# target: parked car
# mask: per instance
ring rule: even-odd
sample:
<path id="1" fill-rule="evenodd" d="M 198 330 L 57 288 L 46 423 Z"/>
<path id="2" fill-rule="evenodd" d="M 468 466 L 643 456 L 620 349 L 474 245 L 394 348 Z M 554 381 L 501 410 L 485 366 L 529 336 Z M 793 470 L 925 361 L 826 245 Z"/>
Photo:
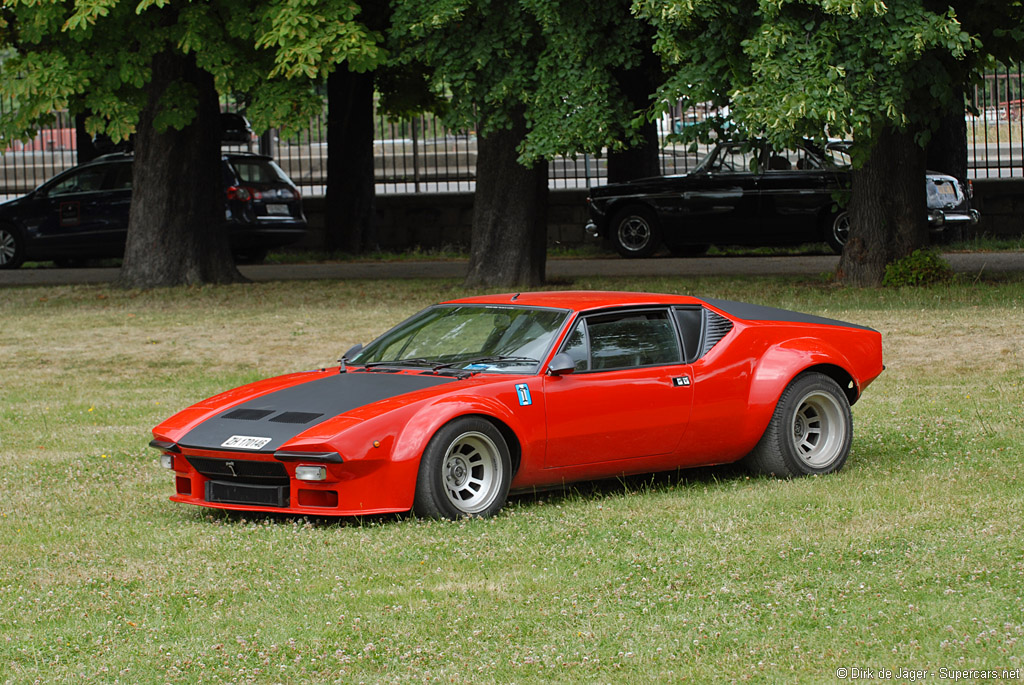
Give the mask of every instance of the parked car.
<path id="1" fill-rule="evenodd" d="M 340 366 L 265 379 L 199 402 L 154 427 L 151 445 L 161 451 L 161 463 L 173 476 L 173 501 L 221 509 L 338 516 L 410 511 L 429 517 L 490 516 L 502 507 L 508 493 L 572 482 L 743 461 L 755 472 L 786 478 L 839 471 L 849 455 L 853 429 L 850 407 L 883 369 L 880 333 L 862 326 L 763 306 L 685 296 L 605 292 L 546 292 L 479 296 L 442 303 L 418 313 L 366 345 L 350 349 Z"/>
<path id="2" fill-rule="evenodd" d="M 794 150 L 776 150 L 764 142 L 726 142 L 716 145 L 690 173 L 591 187 L 588 199 L 590 220 L 586 228 L 595 237 L 608 238 L 622 257 L 650 257 L 664 244 L 676 255 L 702 254 L 712 244 L 761 246 L 788 245 L 825 241 L 839 254 L 849 233 L 849 214 L 842 207 L 842 198 L 849 195 L 850 173 L 845 143 L 836 143 L 822 148 L 809 143 Z M 979 213 L 970 207 L 971 190 L 952 177 L 928 171 L 926 178 L 930 228 L 936 237 L 955 232 L 946 229 L 978 223 Z"/>
<path id="3" fill-rule="evenodd" d="M 103 156 L 59 174 L 24 196 L 0 205 L 0 268 L 17 268 L 26 260 L 53 260 L 62 265 L 71 266 L 89 259 L 123 256 L 125 246 L 132 189 L 132 154 L 116 153 Z M 293 243 L 303 237 L 307 227 L 299 190 L 270 157 L 246 153 L 225 153 L 222 157 L 223 182 L 225 191 L 225 217 L 231 248 L 238 261 L 262 261 L 268 249 Z"/>

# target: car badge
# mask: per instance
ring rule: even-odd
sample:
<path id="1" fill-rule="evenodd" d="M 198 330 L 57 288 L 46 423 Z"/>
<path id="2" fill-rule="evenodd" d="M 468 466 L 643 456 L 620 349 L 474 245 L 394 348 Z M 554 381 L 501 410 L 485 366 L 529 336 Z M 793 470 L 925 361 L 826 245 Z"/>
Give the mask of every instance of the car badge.
<path id="1" fill-rule="evenodd" d="M 238 475 L 235 470 L 234 465 L 235 467 L 234 461 L 227 461 L 225 464 L 226 468 L 230 471 L 231 475 L 237 479 Z"/>
<path id="2" fill-rule="evenodd" d="M 528 386 L 526 383 L 522 383 L 515 386 L 517 393 L 520 406 L 527 406 L 532 405 L 532 397 Z"/>

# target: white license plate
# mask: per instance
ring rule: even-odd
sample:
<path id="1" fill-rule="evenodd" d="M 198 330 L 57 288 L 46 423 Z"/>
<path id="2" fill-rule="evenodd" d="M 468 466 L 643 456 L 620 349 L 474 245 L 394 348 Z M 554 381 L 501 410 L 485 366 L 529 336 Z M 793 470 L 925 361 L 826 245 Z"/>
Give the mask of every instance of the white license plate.
<path id="1" fill-rule="evenodd" d="M 261 437 L 237 435 L 233 435 L 222 443 L 221 447 L 240 449 L 256 450 L 260 449 L 270 442 L 272 438 L 268 437 Z"/>
<path id="2" fill-rule="evenodd" d="M 266 207 L 268 215 L 283 216 L 291 215 L 287 204 L 267 204 Z"/>

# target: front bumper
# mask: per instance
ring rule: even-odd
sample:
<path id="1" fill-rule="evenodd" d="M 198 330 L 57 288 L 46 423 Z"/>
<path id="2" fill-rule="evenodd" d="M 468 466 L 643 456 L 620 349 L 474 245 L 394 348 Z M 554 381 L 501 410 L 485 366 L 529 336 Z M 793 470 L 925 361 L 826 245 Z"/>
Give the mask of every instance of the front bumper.
<path id="1" fill-rule="evenodd" d="M 262 454 L 183 449 L 177 452 L 163 451 L 162 464 L 174 477 L 174 494 L 169 498 L 173 501 L 224 510 L 322 516 L 351 516 L 409 511 L 411 507 L 411 492 L 400 483 L 415 483 L 415 471 L 409 473 L 409 465 L 396 463 L 387 458 L 343 461 L 328 454 L 311 454 L 308 458 L 295 453 Z M 297 469 L 323 469 L 323 480 L 305 480 L 297 477 Z"/>

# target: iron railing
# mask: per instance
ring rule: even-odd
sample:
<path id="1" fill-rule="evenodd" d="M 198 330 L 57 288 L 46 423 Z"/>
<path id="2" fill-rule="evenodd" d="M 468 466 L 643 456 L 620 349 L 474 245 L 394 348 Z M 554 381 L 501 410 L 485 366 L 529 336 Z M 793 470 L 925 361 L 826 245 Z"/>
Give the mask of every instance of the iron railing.
<path id="1" fill-rule="evenodd" d="M 474 189 L 477 146 L 474 131 L 446 129 L 435 116 L 429 114 L 399 121 L 382 115 L 377 116 L 374 136 L 375 172 L 378 193 L 462 192 Z M 966 114 L 969 174 L 971 178 L 1024 177 L 1024 73 L 1020 64 L 993 72 L 971 91 L 971 110 Z M 11 142 L 0 159 L 0 196 L 12 197 L 24 193 L 76 162 L 74 121 L 64 112 L 57 112 L 51 126 L 41 129 L 31 143 Z M 272 155 L 307 195 L 323 194 L 327 167 L 326 112 L 311 121 L 308 128 L 290 136 L 271 131 L 245 147 Z M 686 125 L 712 113 L 702 109 L 678 110 L 656 122 L 662 146 L 660 158 L 662 174 L 684 173 L 694 167 L 706 151 L 706 147 L 673 142 L 673 135 Z M 581 155 L 553 159 L 549 166 L 550 188 L 583 188 L 603 183 L 608 176 L 605 156 Z M 10 100 L 0 101 L 0 112 L 12 106 Z"/>

